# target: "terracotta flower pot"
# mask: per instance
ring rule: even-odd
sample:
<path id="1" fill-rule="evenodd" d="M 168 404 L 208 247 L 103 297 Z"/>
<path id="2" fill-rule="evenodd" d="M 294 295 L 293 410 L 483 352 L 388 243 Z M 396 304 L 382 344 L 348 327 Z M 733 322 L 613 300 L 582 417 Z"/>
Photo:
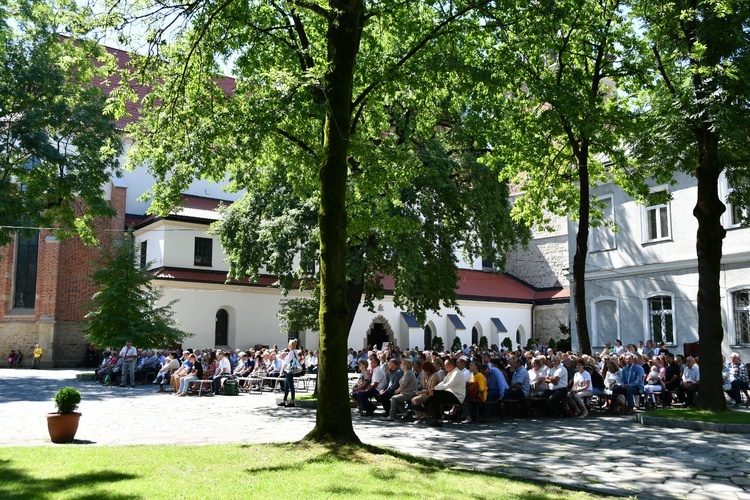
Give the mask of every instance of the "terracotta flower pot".
<path id="1" fill-rule="evenodd" d="M 68 443 L 73 442 L 78 426 L 81 413 L 75 412 L 74 413 L 64 414 L 51 413 L 47 414 L 48 428 L 51 440 L 54 443 Z"/>

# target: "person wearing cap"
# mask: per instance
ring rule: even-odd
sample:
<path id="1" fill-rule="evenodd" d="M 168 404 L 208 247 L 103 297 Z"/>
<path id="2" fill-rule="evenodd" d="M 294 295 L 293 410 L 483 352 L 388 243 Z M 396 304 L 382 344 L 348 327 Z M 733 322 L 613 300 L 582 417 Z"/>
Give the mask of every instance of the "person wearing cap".
<path id="1" fill-rule="evenodd" d="M 132 341 L 128 340 L 125 346 L 120 350 L 119 356 L 122 360 L 120 387 L 126 387 L 129 375 L 130 378 L 130 386 L 131 388 L 135 387 L 135 365 L 138 354 L 137 349 L 132 345 Z"/>

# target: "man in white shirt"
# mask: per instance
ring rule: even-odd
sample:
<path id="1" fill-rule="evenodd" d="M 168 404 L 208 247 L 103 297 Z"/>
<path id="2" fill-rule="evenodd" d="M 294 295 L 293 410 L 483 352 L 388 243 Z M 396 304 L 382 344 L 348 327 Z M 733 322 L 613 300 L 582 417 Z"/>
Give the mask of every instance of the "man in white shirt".
<path id="1" fill-rule="evenodd" d="M 121 349 L 119 356 L 122 360 L 122 365 L 120 387 L 125 387 L 127 383 L 128 375 L 130 376 L 130 386 L 131 388 L 135 387 L 135 363 L 138 356 L 137 349 L 132 346 L 132 341 L 128 340 L 125 347 Z"/>
<path id="2" fill-rule="evenodd" d="M 213 395 L 217 395 L 220 394 L 223 380 L 231 375 L 231 363 L 227 354 L 221 351 L 217 351 L 217 358 L 219 365 L 216 370 L 212 382 Z"/>
<path id="3" fill-rule="evenodd" d="M 427 413 L 434 415 L 430 425 L 439 427 L 443 425 L 440 419 L 441 407 L 442 404 L 453 405 L 462 404 L 465 398 L 466 392 L 466 382 L 462 372 L 456 369 L 456 361 L 452 358 L 448 358 L 445 362 L 444 366 L 447 373 L 446 377 L 430 391 L 430 395 L 427 399 L 424 404 Z"/>
<path id="4" fill-rule="evenodd" d="M 460 370 L 464 377 L 466 382 L 467 383 L 471 382 L 472 376 L 471 371 L 467 367 L 466 359 L 462 357 L 457 360 L 457 369 Z"/>
<path id="5" fill-rule="evenodd" d="M 553 416 L 563 416 L 565 412 L 565 402 L 567 397 L 568 387 L 568 373 L 566 368 L 562 365 L 559 357 L 555 355 L 550 358 L 553 366 L 548 376 L 545 380 L 549 387 L 545 393 L 548 399 L 549 408 Z"/>
<path id="6" fill-rule="evenodd" d="M 689 407 L 693 405 L 699 388 L 700 376 L 700 372 L 699 367 L 692 356 L 688 356 L 682 373 L 682 389 L 686 394 L 686 406 Z"/>
<path id="7" fill-rule="evenodd" d="M 380 366 L 380 362 L 376 356 L 373 356 L 370 360 L 371 372 L 372 370 L 371 383 L 370 388 L 357 396 L 363 413 L 368 416 L 372 416 L 375 410 L 375 406 L 370 400 L 370 398 L 374 397 L 388 385 L 385 373 Z"/>

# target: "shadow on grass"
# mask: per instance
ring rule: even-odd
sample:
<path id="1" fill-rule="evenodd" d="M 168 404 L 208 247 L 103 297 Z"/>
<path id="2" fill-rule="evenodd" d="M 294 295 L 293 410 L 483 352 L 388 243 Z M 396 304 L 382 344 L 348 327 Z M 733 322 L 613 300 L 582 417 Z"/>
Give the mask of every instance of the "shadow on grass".
<path id="1" fill-rule="evenodd" d="M 457 467 L 452 464 L 433 459 L 414 456 L 388 448 L 369 445 L 347 445 L 323 444 L 300 441 L 300 442 L 276 445 L 289 452 L 292 459 L 286 459 L 283 464 L 246 468 L 248 474 L 263 472 L 288 472 L 305 474 L 305 467 L 317 463 L 328 463 L 337 461 L 358 463 L 364 467 L 363 471 L 372 477 L 375 484 L 394 484 L 398 479 L 400 470 L 406 469 L 415 476 L 428 477 L 450 469 L 450 473 L 462 477 L 461 482 L 465 484 L 479 483 L 490 477 L 514 482 L 521 492 L 512 495 L 500 496 L 504 498 L 512 497 L 534 500 L 558 500 L 564 491 L 581 491 L 577 488 L 563 486 L 540 480 L 535 480 L 484 470 L 479 470 Z M 359 496 L 366 493 L 368 481 L 364 481 L 361 487 L 344 484 L 327 486 L 322 490 L 331 495 Z M 481 488 L 466 488 L 460 495 L 465 498 L 481 500 L 498 498 L 498 491 L 476 491 Z M 404 463 L 382 467 L 377 464 L 379 456 L 391 457 Z M 431 483 L 434 479 L 427 479 L 426 483 Z"/>
<path id="2" fill-rule="evenodd" d="M 48 499 L 57 498 L 74 489 L 87 491 L 87 493 L 75 495 L 77 500 L 119 500 L 141 498 L 136 495 L 132 495 L 99 491 L 97 486 L 114 482 L 135 479 L 137 475 L 108 471 L 100 471 L 89 473 L 71 475 L 63 478 L 41 479 L 30 475 L 21 470 L 14 468 L 12 460 L 0 460 L 0 498 L 7 499 Z"/>

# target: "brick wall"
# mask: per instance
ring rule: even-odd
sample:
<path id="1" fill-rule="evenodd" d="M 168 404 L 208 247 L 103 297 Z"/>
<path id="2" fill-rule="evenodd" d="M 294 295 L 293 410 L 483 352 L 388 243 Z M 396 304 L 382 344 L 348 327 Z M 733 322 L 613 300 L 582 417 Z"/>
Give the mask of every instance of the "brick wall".
<path id="1" fill-rule="evenodd" d="M 26 364 L 35 344 L 39 343 L 45 351 L 42 366 L 80 366 L 85 358 L 86 344 L 82 333 L 87 306 L 95 289 L 89 278 L 92 271 L 92 264 L 99 256 L 99 248 L 86 246 L 76 237 L 58 241 L 49 232 L 41 231 L 40 236 L 37 270 L 36 302 L 34 310 L 12 311 L 15 242 L 0 249 L 0 335 L 0 353 L 4 356 L 12 349 L 21 349 L 24 354 Z M 125 223 L 126 187 L 112 187 L 110 203 L 117 212 L 114 218 L 96 220 L 95 225 L 100 245 L 106 245 L 115 237 L 122 234 Z"/>

